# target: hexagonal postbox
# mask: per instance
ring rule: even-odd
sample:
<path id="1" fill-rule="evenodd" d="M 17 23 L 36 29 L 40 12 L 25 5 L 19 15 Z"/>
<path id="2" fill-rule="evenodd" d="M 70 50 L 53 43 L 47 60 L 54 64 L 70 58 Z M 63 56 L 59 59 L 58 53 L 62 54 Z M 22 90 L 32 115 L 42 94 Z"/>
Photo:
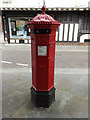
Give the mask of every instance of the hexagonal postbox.
<path id="1" fill-rule="evenodd" d="M 50 16 L 46 14 L 45 13 L 45 6 L 42 7 L 43 13 L 33 18 L 33 20 L 29 21 L 28 22 L 28 30 L 30 27 L 31 31 L 31 48 L 32 66 L 32 80 L 31 95 L 31 99 L 35 104 L 38 107 L 49 107 L 55 100 L 55 96 L 54 79 L 54 72 L 55 54 L 55 44 L 56 30 L 60 24 L 59 22 L 55 20 Z"/>

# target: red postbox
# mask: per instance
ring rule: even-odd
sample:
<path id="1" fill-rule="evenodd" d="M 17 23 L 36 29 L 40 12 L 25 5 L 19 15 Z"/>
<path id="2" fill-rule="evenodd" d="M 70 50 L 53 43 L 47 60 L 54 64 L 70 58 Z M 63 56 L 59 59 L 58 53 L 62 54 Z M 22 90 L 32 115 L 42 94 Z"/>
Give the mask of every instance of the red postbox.
<path id="1" fill-rule="evenodd" d="M 43 6 L 42 9 L 43 13 L 33 18 L 33 20 L 29 21 L 28 22 L 28 30 L 30 27 L 31 31 L 31 48 L 32 66 L 32 80 L 31 95 L 31 99 L 35 104 L 38 107 L 49 107 L 55 100 L 55 96 L 54 79 L 54 72 L 55 54 L 55 44 L 56 30 L 60 24 L 59 22 L 55 20 L 50 16 L 46 14 L 45 13 L 45 6 Z"/>

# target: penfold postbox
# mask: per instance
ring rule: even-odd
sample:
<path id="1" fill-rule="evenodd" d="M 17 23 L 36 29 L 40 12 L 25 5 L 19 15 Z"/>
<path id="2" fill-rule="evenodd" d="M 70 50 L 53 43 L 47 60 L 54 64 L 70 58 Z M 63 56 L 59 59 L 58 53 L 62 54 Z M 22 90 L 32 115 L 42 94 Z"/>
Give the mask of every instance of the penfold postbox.
<path id="1" fill-rule="evenodd" d="M 54 72 L 55 54 L 55 44 L 56 30 L 60 24 L 59 22 L 55 20 L 50 16 L 45 13 L 45 6 L 43 6 L 42 9 L 42 14 L 38 15 L 35 17 L 30 21 L 28 21 L 28 29 L 31 29 L 31 45 L 32 69 L 32 80 L 31 95 L 31 99 L 35 104 L 38 107 L 49 107 L 55 100 L 55 96 L 54 79 Z"/>

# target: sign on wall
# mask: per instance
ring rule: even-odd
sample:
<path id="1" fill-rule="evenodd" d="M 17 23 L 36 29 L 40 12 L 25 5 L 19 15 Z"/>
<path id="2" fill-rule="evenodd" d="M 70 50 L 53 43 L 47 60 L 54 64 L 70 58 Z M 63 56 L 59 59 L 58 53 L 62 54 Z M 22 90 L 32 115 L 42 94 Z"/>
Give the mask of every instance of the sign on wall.
<path id="1" fill-rule="evenodd" d="M 11 0 L 3 0 L 2 3 L 5 4 L 11 4 Z"/>

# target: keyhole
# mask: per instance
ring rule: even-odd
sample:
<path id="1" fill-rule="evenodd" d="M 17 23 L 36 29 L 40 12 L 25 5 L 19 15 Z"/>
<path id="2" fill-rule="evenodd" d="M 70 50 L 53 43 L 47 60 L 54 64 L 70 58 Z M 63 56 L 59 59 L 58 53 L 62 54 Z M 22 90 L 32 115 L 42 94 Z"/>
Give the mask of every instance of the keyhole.
<path id="1" fill-rule="evenodd" d="M 39 33 L 39 31 L 36 32 Z"/>
<path id="2" fill-rule="evenodd" d="M 52 47 L 52 44 L 50 44 L 50 47 Z"/>

